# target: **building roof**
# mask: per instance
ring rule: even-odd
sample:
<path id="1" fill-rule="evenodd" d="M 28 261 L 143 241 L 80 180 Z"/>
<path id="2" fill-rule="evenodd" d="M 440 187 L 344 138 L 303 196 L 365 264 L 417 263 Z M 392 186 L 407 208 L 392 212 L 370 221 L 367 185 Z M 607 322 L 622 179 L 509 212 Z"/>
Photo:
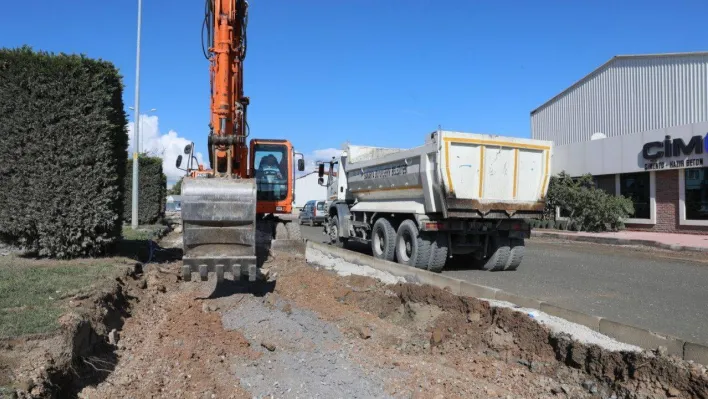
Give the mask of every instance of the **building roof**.
<path id="1" fill-rule="evenodd" d="M 635 54 L 623 55 L 616 55 L 595 69 L 591 72 L 574 83 L 539 106 L 532 110 L 530 114 L 533 115 L 546 106 L 576 87 L 589 80 L 612 65 L 621 60 L 645 58 L 668 58 L 675 57 L 698 56 L 708 56 L 708 51 L 697 51 L 695 52 L 660 53 Z"/>

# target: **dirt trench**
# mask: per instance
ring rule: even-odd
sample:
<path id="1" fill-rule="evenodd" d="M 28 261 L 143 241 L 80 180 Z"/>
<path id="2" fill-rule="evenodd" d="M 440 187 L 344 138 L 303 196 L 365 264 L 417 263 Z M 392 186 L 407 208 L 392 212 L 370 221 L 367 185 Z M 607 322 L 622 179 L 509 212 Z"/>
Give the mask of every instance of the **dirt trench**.
<path id="1" fill-rule="evenodd" d="M 102 289 L 90 294 L 75 296 L 70 302 L 74 305 L 74 309 L 62 315 L 59 321 L 60 329 L 54 333 L 4 339 L 0 341 L 0 369 L 3 373 L 2 385 L 17 387 L 13 392 L 0 392 L 0 397 L 39 398 L 59 398 L 74 397 L 84 386 L 100 383 L 113 369 L 116 363 L 114 348 L 109 342 L 109 336 L 122 328 L 124 320 L 130 316 L 131 301 L 135 299 L 130 293 L 130 284 L 135 285 L 142 269 L 138 266 L 126 267 L 124 273 L 114 280 L 102 285 Z"/>

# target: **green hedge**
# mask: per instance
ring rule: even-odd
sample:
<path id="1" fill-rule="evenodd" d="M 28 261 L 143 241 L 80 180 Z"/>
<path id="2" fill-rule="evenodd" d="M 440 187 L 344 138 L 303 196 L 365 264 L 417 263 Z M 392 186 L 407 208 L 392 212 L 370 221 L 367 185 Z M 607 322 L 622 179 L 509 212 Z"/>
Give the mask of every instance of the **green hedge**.
<path id="1" fill-rule="evenodd" d="M 62 258 L 105 254 L 117 241 L 121 234 L 124 180 L 127 158 L 127 121 L 122 98 L 122 77 L 112 63 L 83 56 L 37 52 L 28 47 L 13 49 L 0 49 L 0 237 L 3 241 L 22 246 L 43 256 Z"/>
<path id="2" fill-rule="evenodd" d="M 152 224 L 156 222 L 164 216 L 167 191 L 166 187 L 167 179 L 163 172 L 162 163 L 162 158 L 158 157 L 152 157 L 141 155 L 139 158 L 139 187 L 138 210 L 138 219 L 140 224 Z M 132 160 L 128 160 L 125 184 L 125 204 L 123 216 L 124 220 L 128 223 L 132 223 Z"/>

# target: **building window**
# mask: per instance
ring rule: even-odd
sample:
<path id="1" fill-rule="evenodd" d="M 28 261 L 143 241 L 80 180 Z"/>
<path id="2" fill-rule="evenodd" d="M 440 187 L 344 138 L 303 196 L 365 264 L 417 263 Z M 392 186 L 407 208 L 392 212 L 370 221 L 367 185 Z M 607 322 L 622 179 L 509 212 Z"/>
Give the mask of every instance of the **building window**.
<path id="1" fill-rule="evenodd" d="M 642 172 L 638 173 L 624 174 L 620 175 L 620 195 L 630 198 L 634 204 L 635 212 L 632 218 L 639 219 L 650 219 L 651 215 L 650 202 L 651 198 L 650 189 L 650 173 L 646 172 Z"/>
<path id="2" fill-rule="evenodd" d="M 684 191 L 685 199 L 685 220 L 708 220 L 708 168 L 699 168 L 695 169 L 684 169 L 685 177 Z"/>

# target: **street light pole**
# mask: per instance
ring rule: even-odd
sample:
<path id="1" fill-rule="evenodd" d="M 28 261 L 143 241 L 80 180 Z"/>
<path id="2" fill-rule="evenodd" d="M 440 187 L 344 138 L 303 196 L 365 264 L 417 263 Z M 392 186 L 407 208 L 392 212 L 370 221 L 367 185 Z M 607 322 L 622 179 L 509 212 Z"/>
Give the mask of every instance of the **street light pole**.
<path id="1" fill-rule="evenodd" d="M 132 211 L 131 226 L 134 230 L 138 228 L 138 182 L 139 164 L 138 156 L 140 137 L 140 123 L 135 123 L 134 149 L 133 156 L 132 187 Z M 142 7 L 142 0 L 138 0 L 137 42 L 136 57 L 135 95 L 135 114 L 139 117 L 139 94 L 140 72 L 140 54 Z"/>
<path id="2" fill-rule="evenodd" d="M 143 126 L 142 123 L 142 118 L 138 114 L 134 112 L 134 125 L 139 122 L 140 126 L 141 131 Z M 144 151 L 144 144 L 143 142 L 144 138 L 144 134 L 141 138 L 140 146 L 138 148 L 138 152 L 139 154 L 141 150 Z M 153 113 L 157 111 L 156 107 L 151 109 L 148 112 Z M 135 111 L 134 107 L 130 106 L 129 109 Z"/>

